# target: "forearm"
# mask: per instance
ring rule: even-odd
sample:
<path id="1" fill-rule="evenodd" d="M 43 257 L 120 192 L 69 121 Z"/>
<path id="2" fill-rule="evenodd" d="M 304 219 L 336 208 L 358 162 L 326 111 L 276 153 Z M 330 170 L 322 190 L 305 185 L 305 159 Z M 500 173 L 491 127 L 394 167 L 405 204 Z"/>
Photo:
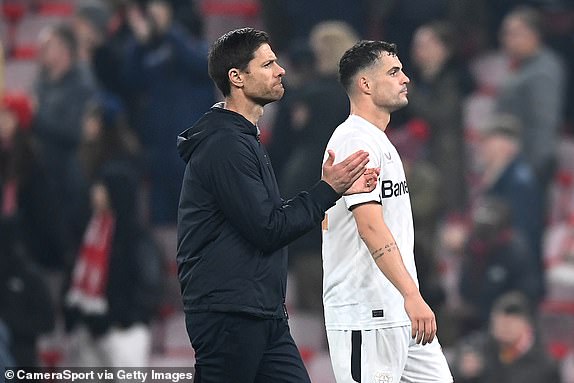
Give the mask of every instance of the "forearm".
<path id="1" fill-rule="evenodd" d="M 360 232 L 361 237 L 367 246 L 377 266 L 385 276 L 399 291 L 403 297 L 419 294 L 418 287 L 404 265 L 400 251 L 391 232 L 386 225 L 379 227 L 370 227 Z"/>
<path id="2" fill-rule="evenodd" d="M 353 208 L 353 213 L 360 236 L 370 251 L 377 266 L 385 276 L 399 291 L 404 299 L 405 310 L 411 321 L 412 331 L 412 336 L 419 343 L 425 344 L 432 341 L 436 333 L 436 322 L 433 312 L 423 299 L 416 283 L 404 264 L 399 248 L 390 230 L 384 220 L 380 205 L 373 203 L 367 203 Z"/>
<path id="3" fill-rule="evenodd" d="M 397 244 L 390 230 L 383 220 L 380 204 L 370 203 L 355 207 L 353 211 L 359 234 L 361 238 L 369 250 L 377 266 L 385 276 L 398 290 L 405 297 L 419 294 L 418 287 L 405 266 Z"/>

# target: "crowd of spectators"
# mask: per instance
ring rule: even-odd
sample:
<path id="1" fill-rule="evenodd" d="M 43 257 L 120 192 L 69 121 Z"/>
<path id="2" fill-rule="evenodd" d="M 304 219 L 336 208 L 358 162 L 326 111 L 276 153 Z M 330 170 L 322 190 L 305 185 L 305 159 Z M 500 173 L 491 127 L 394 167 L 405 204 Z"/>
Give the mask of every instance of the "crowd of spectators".
<path id="1" fill-rule="evenodd" d="M 175 241 L 176 215 L 184 164 L 176 153 L 176 137 L 221 98 L 207 74 L 207 52 L 216 30 L 227 29 L 220 14 L 247 15 L 270 34 L 280 60 L 287 69 L 284 98 L 260 125 L 283 194 L 288 196 L 306 188 L 320 175 L 322 157 L 328 137 L 350 112 L 346 96 L 337 81 L 338 60 L 358 39 L 381 39 L 397 43 L 405 73 L 410 77 L 409 106 L 393 117 L 388 133 L 404 159 L 415 219 L 415 253 L 423 295 L 438 314 L 442 345 L 455 350 L 481 339 L 471 355 L 452 359 L 454 370 L 470 382 L 498 381 L 479 368 L 488 360 L 476 353 L 498 347 L 501 323 L 518 315 L 525 333 L 536 333 L 535 352 L 558 358 L 574 352 L 574 338 L 563 353 L 546 346 L 541 318 L 546 302 L 559 298 L 567 304 L 561 314 L 574 324 L 574 292 L 556 297 L 557 285 L 569 287 L 574 246 L 563 246 L 563 256 L 552 258 L 554 227 L 561 227 L 561 242 L 574 244 L 574 188 L 564 199 L 556 196 L 574 181 L 574 169 L 564 157 L 574 133 L 574 69 L 574 7 L 567 0 L 354 1 L 352 6 L 343 1 L 255 1 L 143 0 L 3 1 L 2 68 L 0 77 L 0 357 L 22 366 L 42 363 L 34 351 L 39 335 L 53 331 L 61 321 L 83 350 L 74 351 L 80 363 L 109 364 L 103 357 L 111 356 L 126 363 L 144 363 L 150 352 L 149 325 L 158 312 L 167 274 L 162 260 L 176 261 L 156 234 L 167 227 L 168 241 Z M 321 316 L 320 227 L 291 245 L 291 273 L 295 285 L 292 308 Z M 33 56 L 18 57 L 17 18 L 37 14 L 48 3 L 68 4 L 69 13 L 39 30 Z M 36 60 L 33 83 L 29 89 L 9 81 L 4 67 L 20 60 Z M 138 342 L 145 354 L 122 358 L 118 339 Z M 47 287 L 46 273 L 55 273 L 60 281 L 56 289 Z M 504 371 L 506 358 L 489 360 Z"/>

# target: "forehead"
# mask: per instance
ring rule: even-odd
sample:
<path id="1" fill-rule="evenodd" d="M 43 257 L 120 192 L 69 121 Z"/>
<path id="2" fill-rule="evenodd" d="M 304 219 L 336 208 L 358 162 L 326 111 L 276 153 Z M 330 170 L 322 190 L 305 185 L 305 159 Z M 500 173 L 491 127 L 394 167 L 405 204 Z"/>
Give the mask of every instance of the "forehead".
<path id="1" fill-rule="evenodd" d="M 382 52 L 379 56 L 379 60 L 375 63 L 374 67 L 378 70 L 387 71 L 393 68 L 397 68 L 402 69 L 402 64 L 400 60 L 397 55 L 393 55 L 386 52 Z"/>
<path id="2" fill-rule="evenodd" d="M 254 53 L 254 55 L 252 61 L 261 61 L 272 60 L 276 59 L 276 56 L 269 44 L 265 43 L 264 42 Z"/>
<path id="3" fill-rule="evenodd" d="M 518 16 L 514 15 L 516 16 L 510 16 L 504 20 L 503 25 L 503 30 L 520 30 L 520 31 L 529 29 L 528 25 L 525 23 L 523 19 Z"/>

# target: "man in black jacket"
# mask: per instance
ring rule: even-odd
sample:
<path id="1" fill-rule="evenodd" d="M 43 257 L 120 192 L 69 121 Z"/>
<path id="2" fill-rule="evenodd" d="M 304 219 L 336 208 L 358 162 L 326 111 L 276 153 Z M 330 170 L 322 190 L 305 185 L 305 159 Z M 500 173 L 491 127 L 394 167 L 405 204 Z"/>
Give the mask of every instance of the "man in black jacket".
<path id="1" fill-rule="evenodd" d="M 286 202 L 281 198 L 269 158 L 259 139 L 258 121 L 266 104 L 280 99 L 285 91 L 281 82 L 285 70 L 278 64 L 266 33 L 248 27 L 226 33 L 214 43 L 209 54 L 209 74 L 225 98 L 224 102 L 216 105 L 193 126 L 178 137 L 178 151 L 187 164 L 183 181 L 178 214 L 178 249 L 177 260 L 188 333 L 195 352 L 196 364 L 195 382 L 245 383 L 250 382 L 310 382 L 309 378 L 288 327 L 285 300 L 287 269 L 287 244 L 308 231 L 322 220 L 325 212 L 344 193 L 366 192 L 373 189 L 379 172 L 365 168 L 369 157 L 364 151 L 358 151 L 340 163 L 334 165 L 335 155 L 332 151 L 323 166 L 323 178 L 307 192 L 302 192 Z"/>

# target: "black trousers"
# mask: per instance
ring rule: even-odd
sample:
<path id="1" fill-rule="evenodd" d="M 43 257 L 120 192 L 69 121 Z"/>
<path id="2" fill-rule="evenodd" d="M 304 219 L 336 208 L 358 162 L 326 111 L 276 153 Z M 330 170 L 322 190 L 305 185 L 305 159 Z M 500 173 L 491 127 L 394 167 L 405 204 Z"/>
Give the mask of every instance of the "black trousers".
<path id="1" fill-rule="evenodd" d="M 238 313 L 186 313 L 186 320 L 187 331 L 194 349 L 196 358 L 194 383 L 310 383 L 310 379 L 289 330 L 287 319 L 265 319 Z"/>

